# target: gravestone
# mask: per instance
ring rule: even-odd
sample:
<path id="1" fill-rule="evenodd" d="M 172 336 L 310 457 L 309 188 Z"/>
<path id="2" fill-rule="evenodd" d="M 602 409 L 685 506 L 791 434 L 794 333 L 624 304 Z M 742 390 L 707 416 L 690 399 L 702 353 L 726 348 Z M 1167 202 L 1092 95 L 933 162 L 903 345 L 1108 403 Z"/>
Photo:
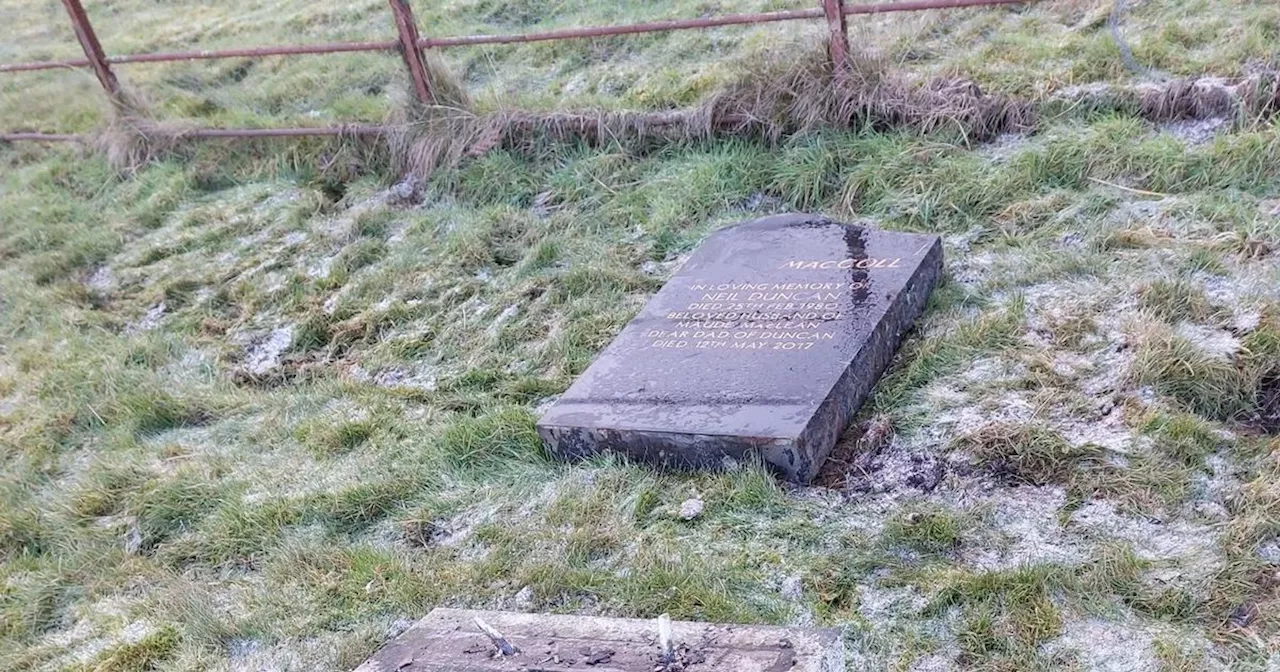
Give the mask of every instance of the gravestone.
<path id="1" fill-rule="evenodd" d="M 438 607 L 356 668 L 355 672 L 650 672 L 664 670 L 690 672 L 840 672 L 846 669 L 844 647 L 839 629 L 701 623 L 670 621 L 670 639 L 665 654 L 655 621 L 632 619 L 448 609 Z M 499 655 L 499 645 L 480 623 L 499 636 L 506 655 Z"/>
<path id="2" fill-rule="evenodd" d="M 780 215 L 738 224 L 712 234 L 607 348 L 539 420 L 537 429 L 552 455 L 571 460 L 612 450 L 640 461 L 681 468 L 715 468 L 757 456 L 792 480 L 809 482 L 892 359 L 903 335 L 923 310 L 942 269 L 942 248 L 937 236 L 881 231 L 808 215 Z"/>

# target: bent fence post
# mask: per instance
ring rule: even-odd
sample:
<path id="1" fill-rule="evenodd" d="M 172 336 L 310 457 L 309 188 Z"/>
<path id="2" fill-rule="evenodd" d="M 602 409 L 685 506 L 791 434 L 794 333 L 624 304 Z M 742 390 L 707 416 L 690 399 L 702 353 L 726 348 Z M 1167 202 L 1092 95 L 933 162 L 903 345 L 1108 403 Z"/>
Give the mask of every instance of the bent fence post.
<path id="1" fill-rule="evenodd" d="M 94 73 L 113 103 L 118 106 L 124 103 L 124 99 L 119 83 L 111 69 L 100 43 L 79 0 L 61 0 L 69 15 L 77 38 Z"/>
<path id="2" fill-rule="evenodd" d="M 432 91 L 425 61 L 420 50 L 417 26 L 408 0 L 388 0 L 392 10 L 398 32 L 401 52 L 412 79 L 415 94 L 419 101 L 425 104 L 435 104 L 435 98 Z"/>
<path id="3" fill-rule="evenodd" d="M 847 81 L 849 67 L 847 25 L 842 0 L 822 0 L 824 12 L 827 20 L 829 32 L 829 47 L 833 70 L 834 79 L 837 84 L 843 84 Z"/>

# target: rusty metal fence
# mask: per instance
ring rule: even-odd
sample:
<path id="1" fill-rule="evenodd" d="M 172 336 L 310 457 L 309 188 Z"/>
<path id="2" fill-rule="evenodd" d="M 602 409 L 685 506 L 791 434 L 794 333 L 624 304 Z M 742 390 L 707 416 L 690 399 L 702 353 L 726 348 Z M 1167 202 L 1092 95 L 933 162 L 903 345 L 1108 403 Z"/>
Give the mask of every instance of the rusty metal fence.
<path id="1" fill-rule="evenodd" d="M 403 58 L 417 99 L 430 106 L 435 100 L 428 63 L 423 57 L 423 50 L 476 45 L 507 44 L 600 37 L 800 20 L 825 19 L 829 32 L 830 55 L 836 66 L 836 81 L 847 75 L 848 59 L 847 16 L 924 10 L 1019 4 L 1028 0 L 904 0 L 879 4 L 844 4 L 839 0 L 819 0 L 816 8 L 657 21 L 624 25 L 571 28 L 519 34 L 424 37 L 420 33 L 408 0 L 387 0 L 397 29 L 397 40 L 334 43 L 116 55 L 106 55 L 80 0 L 62 0 L 85 58 L 0 64 L 0 73 L 26 72 L 67 68 L 90 68 L 113 105 L 125 105 L 126 98 L 111 66 L 115 65 L 215 59 L 381 51 L 398 51 Z M 391 127 L 375 125 L 345 125 L 341 126 L 245 129 L 193 129 L 182 132 L 184 138 L 253 138 L 386 133 Z M 77 142 L 85 139 L 80 135 L 29 132 L 0 133 L 0 142 L 32 141 L 49 142 Z"/>

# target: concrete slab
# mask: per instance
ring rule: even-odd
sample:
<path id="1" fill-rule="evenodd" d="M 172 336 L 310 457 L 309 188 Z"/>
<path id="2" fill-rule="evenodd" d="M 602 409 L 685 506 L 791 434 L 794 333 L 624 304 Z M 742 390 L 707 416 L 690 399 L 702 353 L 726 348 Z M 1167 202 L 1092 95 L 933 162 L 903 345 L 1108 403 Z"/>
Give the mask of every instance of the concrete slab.
<path id="1" fill-rule="evenodd" d="M 662 660 L 656 620 L 649 620 L 465 610 L 438 608 L 377 652 L 354 672 L 842 672 L 845 668 L 845 653 L 839 630 L 683 622 L 671 622 L 671 640 L 674 654 L 669 661 Z M 520 651 L 513 656 L 498 656 L 495 644 L 476 623 L 477 616 Z"/>

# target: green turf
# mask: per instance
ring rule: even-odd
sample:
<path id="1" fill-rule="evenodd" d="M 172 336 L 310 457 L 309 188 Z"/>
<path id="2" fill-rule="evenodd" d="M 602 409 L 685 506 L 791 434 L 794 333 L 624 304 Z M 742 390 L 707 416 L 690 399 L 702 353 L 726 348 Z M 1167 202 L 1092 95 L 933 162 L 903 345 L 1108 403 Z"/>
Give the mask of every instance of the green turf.
<path id="1" fill-rule="evenodd" d="M 647 147 L 553 143 L 493 152 L 431 176 L 419 202 L 400 202 L 386 191 L 399 178 L 349 145 L 307 141 L 208 144 L 120 176 L 99 153 L 15 144 L 0 152 L 0 669 L 51 670 L 350 669 L 409 621 L 440 605 L 844 627 L 853 669 L 1124 669 L 1135 660 L 1151 669 L 1267 669 L 1280 645 L 1274 554 L 1280 531 L 1280 444 L 1256 428 L 1260 385 L 1280 371 L 1280 133 L 1272 123 L 1242 123 L 1198 144 L 1181 129 L 1112 111 L 1048 118 L 1034 134 L 973 146 L 892 129 L 821 132 L 773 143 L 735 138 Z M 782 485 L 756 465 L 720 474 L 667 474 L 607 459 L 565 466 L 547 459 L 532 428 L 539 406 L 565 389 L 711 230 L 762 213 L 801 209 L 944 237 L 948 272 L 866 411 L 888 416 L 896 433 L 867 477 L 873 488 L 847 493 Z M 663 108 L 688 105 L 780 41 L 819 34 L 813 24 L 453 51 L 443 57 L 487 110 L 505 99 L 536 107 Z M 915 77 L 960 72 L 997 91 L 1035 98 L 1094 81 L 1131 82 L 1105 27 L 1110 3 L 1061 1 L 1014 8 L 853 19 L 854 35 Z M 162 115 L 212 124 L 277 125 L 383 119 L 405 86 L 394 54 L 141 66 L 120 70 Z M 126 2 L 87 5 L 111 51 L 390 37 L 391 23 L 380 1 L 334 8 L 290 1 L 224 7 Z M 1234 75 L 1274 55 L 1278 16 L 1274 3 L 1149 1 L 1131 7 L 1124 28 L 1138 58 L 1171 74 Z M 773 1 L 742 5 L 469 1 L 417 7 L 425 35 L 496 32 L 797 6 Z M 102 121 L 92 81 L 84 72 L 0 78 L 0 127 L 87 131 Z M 0 11 L 16 37 L 0 46 L 0 61 L 76 55 L 57 3 L 19 1 Z M 944 475 L 933 489 L 907 476 L 933 460 Z M 695 496 L 707 505 L 700 518 L 682 520 L 679 505 Z"/>

